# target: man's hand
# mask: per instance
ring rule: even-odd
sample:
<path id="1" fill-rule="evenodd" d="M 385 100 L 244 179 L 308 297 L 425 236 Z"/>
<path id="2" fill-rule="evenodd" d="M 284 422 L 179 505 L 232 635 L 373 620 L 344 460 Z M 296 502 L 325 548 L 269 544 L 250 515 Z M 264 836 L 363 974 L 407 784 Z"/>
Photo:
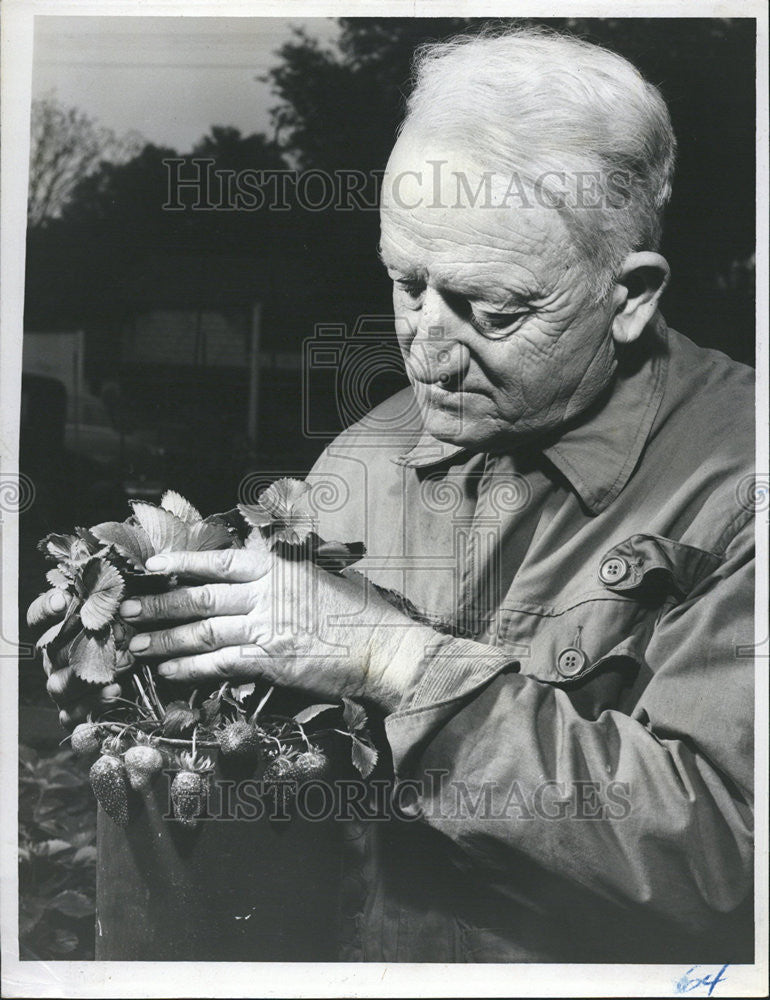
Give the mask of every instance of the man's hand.
<path id="1" fill-rule="evenodd" d="M 249 548 L 217 551 L 168 553 L 148 560 L 148 570 L 174 573 L 202 584 L 124 601 L 119 611 L 124 620 L 138 630 L 128 649 L 137 656 L 159 659 L 158 674 L 174 681 L 200 683 L 228 680 L 244 683 L 258 677 L 327 698 L 365 697 L 388 711 L 394 710 L 419 669 L 421 650 L 438 639 L 433 629 L 417 624 L 390 605 L 359 573 L 336 576 L 308 562 L 276 557 L 257 536 Z M 153 630 L 153 622 L 184 621 L 176 627 Z"/>
<path id="2" fill-rule="evenodd" d="M 86 683 L 79 679 L 66 661 L 66 647 L 54 656 L 47 683 L 47 691 L 60 709 L 59 719 L 62 726 L 69 730 L 86 719 L 89 713 L 93 711 L 97 714 L 122 694 L 120 684 L 114 683 L 101 687 Z M 45 618 L 41 632 L 63 617 L 66 609 L 66 600 L 60 592 L 54 591 L 47 595 L 44 605 Z M 119 671 L 131 665 L 132 659 L 123 653 L 117 667 Z"/>

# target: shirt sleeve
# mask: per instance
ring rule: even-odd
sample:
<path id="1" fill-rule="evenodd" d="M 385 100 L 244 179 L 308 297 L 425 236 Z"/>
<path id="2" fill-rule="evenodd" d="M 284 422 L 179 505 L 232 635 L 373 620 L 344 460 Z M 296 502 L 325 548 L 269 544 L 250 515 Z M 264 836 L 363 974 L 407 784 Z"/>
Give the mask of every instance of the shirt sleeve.
<path id="1" fill-rule="evenodd" d="M 515 875 L 522 853 L 549 871 L 620 905 L 640 905 L 696 932 L 711 925 L 715 916 L 732 912 L 749 894 L 752 880 L 753 694 L 753 522 L 748 520 L 726 548 L 722 563 L 685 602 L 666 612 L 658 622 L 644 656 L 653 676 L 629 715 L 610 709 L 595 719 L 582 718 L 562 689 L 516 672 L 494 647 L 443 637 L 425 657 L 425 672 L 385 723 L 397 778 L 415 788 L 420 818 L 449 837 L 499 889 L 515 894 Z"/>

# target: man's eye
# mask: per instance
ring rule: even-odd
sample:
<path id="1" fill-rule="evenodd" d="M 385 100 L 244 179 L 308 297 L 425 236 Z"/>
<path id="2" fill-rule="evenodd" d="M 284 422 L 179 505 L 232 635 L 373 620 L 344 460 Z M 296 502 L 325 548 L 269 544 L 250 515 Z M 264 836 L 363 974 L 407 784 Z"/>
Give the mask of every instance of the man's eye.
<path id="1" fill-rule="evenodd" d="M 397 288 L 405 293 L 409 297 L 416 300 L 420 299 L 425 290 L 425 285 L 423 281 L 416 279 L 401 278 L 399 279 L 394 279 Z"/>
<path id="2" fill-rule="evenodd" d="M 501 339 L 513 332 L 520 323 L 527 315 L 526 311 L 502 314 L 479 312 L 471 309 L 470 323 L 477 331 L 488 339 Z"/>

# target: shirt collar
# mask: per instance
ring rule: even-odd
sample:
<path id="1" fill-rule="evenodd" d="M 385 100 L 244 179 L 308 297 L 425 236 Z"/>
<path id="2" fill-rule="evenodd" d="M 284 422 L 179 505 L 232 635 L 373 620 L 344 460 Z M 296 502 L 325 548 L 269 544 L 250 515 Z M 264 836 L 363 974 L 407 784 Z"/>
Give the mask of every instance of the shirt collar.
<path id="1" fill-rule="evenodd" d="M 596 515 L 607 508 L 619 495 L 631 477 L 647 441 L 665 390 L 668 352 L 667 326 L 658 313 L 636 343 L 618 348 L 618 368 L 610 391 L 577 420 L 541 441 L 540 450 L 567 480 L 589 510 Z M 464 447 L 439 442 L 423 429 L 416 442 L 393 461 L 413 468 L 429 468 L 468 452 Z"/>

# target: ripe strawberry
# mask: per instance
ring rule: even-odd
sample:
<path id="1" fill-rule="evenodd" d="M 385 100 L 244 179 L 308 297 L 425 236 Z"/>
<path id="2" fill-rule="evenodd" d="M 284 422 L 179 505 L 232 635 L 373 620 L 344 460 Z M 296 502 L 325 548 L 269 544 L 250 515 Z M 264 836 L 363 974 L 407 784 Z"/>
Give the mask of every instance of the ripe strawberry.
<path id="1" fill-rule="evenodd" d="M 99 725 L 90 722 L 77 725 L 71 735 L 71 747 L 74 753 L 79 756 L 87 756 L 96 753 L 100 748 L 101 742 Z"/>
<path id="2" fill-rule="evenodd" d="M 151 743 L 145 735 L 140 733 L 137 737 L 137 744 L 127 750 L 124 755 L 124 762 L 131 787 L 136 791 L 143 792 L 148 790 L 153 780 L 163 767 L 165 761 L 163 755 L 159 749 Z"/>
<path id="3" fill-rule="evenodd" d="M 228 762 L 247 764 L 255 766 L 259 763 L 261 756 L 261 747 L 259 735 L 254 726 L 244 720 L 239 720 L 225 725 L 219 734 L 220 751 Z"/>
<path id="4" fill-rule="evenodd" d="M 184 825 L 194 826 L 204 809 L 207 800 L 208 784 L 208 773 L 213 766 L 208 758 L 199 758 L 187 753 L 182 753 L 180 759 L 181 770 L 174 777 L 171 788 L 171 797 L 177 817 Z"/>
<path id="5" fill-rule="evenodd" d="M 319 780 L 326 776 L 330 765 L 328 756 L 318 747 L 313 747 L 307 751 L 302 753 L 295 758 L 294 763 L 298 781 L 302 783 L 313 780 Z"/>
<path id="6" fill-rule="evenodd" d="M 105 741 L 102 754 L 92 766 L 89 773 L 90 783 L 98 802 L 109 817 L 121 827 L 127 826 L 129 819 L 128 802 L 129 786 L 125 767 L 120 759 L 117 748 L 108 741 Z"/>

